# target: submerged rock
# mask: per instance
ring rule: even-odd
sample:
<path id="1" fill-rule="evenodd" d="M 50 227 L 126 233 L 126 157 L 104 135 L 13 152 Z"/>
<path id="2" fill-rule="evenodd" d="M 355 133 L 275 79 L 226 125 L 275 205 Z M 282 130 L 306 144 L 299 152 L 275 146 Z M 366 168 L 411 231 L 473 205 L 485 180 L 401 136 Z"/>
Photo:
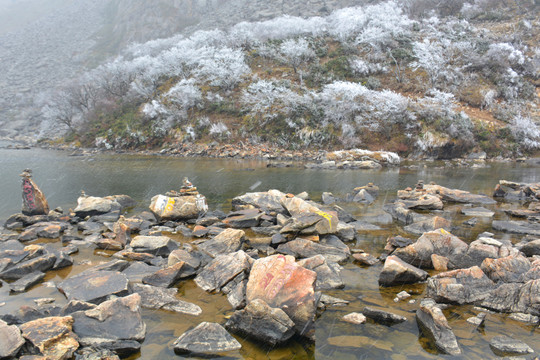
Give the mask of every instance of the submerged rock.
<path id="1" fill-rule="evenodd" d="M 422 303 L 416 313 L 416 318 L 419 326 L 423 333 L 433 340 L 435 345 L 441 352 L 446 354 L 455 355 L 461 354 L 461 350 L 457 342 L 457 340 L 442 311 L 442 310 L 433 303 L 429 302 L 422 302 Z"/>
<path id="2" fill-rule="evenodd" d="M 194 304 L 181 300 L 176 297 L 178 291 L 176 288 L 168 289 L 148 285 L 136 284 L 132 284 L 131 286 L 133 293 L 138 293 L 141 297 L 141 301 L 142 307 L 152 309 L 160 309 L 196 316 L 200 315 L 202 311 L 200 307 Z"/>
<path id="3" fill-rule="evenodd" d="M 294 323 L 284 311 L 278 308 L 272 308 L 261 299 L 256 299 L 248 303 L 249 304 L 242 310 L 236 311 L 227 322 L 225 326 L 230 331 L 251 337 L 266 344 L 273 346 L 284 342 L 290 339 L 294 334 Z"/>
<path id="4" fill-rule="evenodd" d="M 540 223 L 532 223 L 525 221 L 513 221 L 493 220 L 492 225 L 493 229 L 506 232 L 518 234 L 525 234 L 537 236 L 540 236 Z"/>
<path id="5" fill-rule="evenodd" d="M 366 306 L 363 311 L 363 313 L 366 317 L 371 319 L 376 322 L 388 325 L 391 325 L 403 322 L 407 320 L 407 318 L 403 316 L 392 313 L 384 310 Z"/>
<path id="6" fill-rule="evenodd" d="M 220 325 L 216 323 L 203 322 L 193 329 L 186 332 L 179 337 L 174 343 L 174 351 L 181 354 L 202 355 L 218 355 L 222 353 L 239 350 L 241 348 L 241 344 L 235 339 Z"/>

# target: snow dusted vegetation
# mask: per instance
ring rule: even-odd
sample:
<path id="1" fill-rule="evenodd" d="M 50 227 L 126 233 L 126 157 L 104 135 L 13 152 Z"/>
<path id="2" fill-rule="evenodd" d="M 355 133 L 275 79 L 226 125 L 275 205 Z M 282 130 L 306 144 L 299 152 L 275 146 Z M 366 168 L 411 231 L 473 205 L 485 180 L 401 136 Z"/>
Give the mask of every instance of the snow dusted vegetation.
<path id="1" fill-rule="evenodd" d="M 272 143 L 284 148 L 383 148 L 404 154 L 427 153 L 437 157 L 456 156 L 472 151 L 484 151 L 492 155 L 513 156 L 540 148 L 536 86 L 540 77 L 540 49 L 538 45 L 538 16 L 528 19 L 517 10 L 515 18 L 504 20 L 504 9 L 496 11 L 498 2 L 479 1 L 460 3 L 453 15 L 446 14 L 447 9 L 420 9 L 425 3 L 418 1 L 389 1 L 367 6 L 339 9 L 323 17 L 283 16 L 261 22 L 242 22 L 222 30 L 202 30 L 185 37 L 181 35 L 130 46 L 118 58 L 87 73 L 75 82 L 56 91 L 42 110 L 46 125 L 57 133 L 60 125 L 68 131 L 66 139 L 93 146 L 106 144 L 108 148 L 139 148 L 143 146 L 175 146 L 184 142 L 245 141 L 255 144 Z"/>

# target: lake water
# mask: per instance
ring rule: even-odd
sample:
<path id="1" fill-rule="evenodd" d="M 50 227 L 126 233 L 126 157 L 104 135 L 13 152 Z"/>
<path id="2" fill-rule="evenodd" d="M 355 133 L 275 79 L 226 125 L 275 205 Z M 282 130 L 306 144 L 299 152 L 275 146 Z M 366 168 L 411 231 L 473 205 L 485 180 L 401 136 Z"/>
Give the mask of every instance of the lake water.
<path id="1" fill-rule="evenodd" d="M 183 177 L 187 176 L 207 198 L 211 209 L 230 211 L 231 198 L 247 192 L 274 189 L 296 194 L 306 190 L 315 201 L 320 200 L 321 193 L 327 191 L 343 197 L 354 188 L 372 182 L 381 188 L 379 198 L 371 206 L 342 204 L 357 217 L 378 223 L 383 230 L 362 233 L 350 247 L 363 249 L 377 256 L 382 252 L 387 236 L 402 235 L 411 237 L 396 224 L 388 221 L 381 209 L 385 202 L 396 198 L 396 191 L 415 184 L 419 179 L 476 193 L 490 194 L 499 179 L 523 182 L 540 182 L 540 167 L 534 164 L 490 163 L 484 168 L 451 168 L 432 163 L 421 164 L 415 170 L 403 167 L 380 170 L 308 170 L 300 168 L 266 168 L 268 162 L 206 159 L 186 159 L 150 156 L 116 155 L 69 156 L 69 153 L 37 149 L 23 150 L 0 149 L 0 221 L 21 209 L 20 173 L 26 168 L 33 169 L 33 177 L 48 199 L 50 207 L 74 208 L 81 190 L 92 196 L 128 194 L 139 203 L 135 211 L 147 209 L 152 196 L 179 188 Z M 230 354 L 231 358 L 264 359 L 432 359 L 441 358 L 427 340 L 419 334 L 414 316 L 425 285 L 404 286 L 397 288 L 379 288 L 377 281 L 383 264 L 368 268 L 349 262 L 342 271 L 345 289 L 326 292 L 351 302 L 348 306 L 327 309 L 316 321 L 316 340 L 315 344 L 294 340 L 283 347 L 267 349 L 245 339 L 238 338 L 244 347 L 238 352 Z M 152 359 L 179 359 L 172 350 L 172 342 L 185 331 L 203 321 L 223 322 L 232 312 L 226 298 L 219 294 L 206 294 L 190 280 L 179 284 L 179 296 L 200 306 L 204 312 L 199 318 L 162 311 L 142 310 L 147 326 L 147 336 L 140 354 L 131 358 Z M 462 359 L 482 359 L 495 357 L 489 347 L 489 340 L 495 335 L 508 334 L 526 342 L 538 353 L 540 346 L 537 327 L 508 319 L 505 314 L 489 314 L 484 328 L 477 330 L 465 320 L 479 312 L 471 306 L 448 308 L 445 313 L 463 351 Z M 383 306 L 410 319 L 404 323 L 389 327 L 372 323 L 353 325 L 341 321 L 342 316 L 370 305 Z M 56 289 L 46 284 L 35 287 L 23 295 L 10 296 L 5 286 L 0 289 L 1 314 L 13 312 L 22 304 L 33 305 L 33 299 L 52 296 L 61 307 L 67 301 Z M 109 260 L 110 253 L 83 247 L 75 257 L 75 266 L 47 274 L 48 284 L 56 283 L 87 268 Z M 455 234 L 470 243 L 480 231 L 490 230 L 490 221 L 480 221 L 473 229 L 459 226 L 467 218 L 459 215 L 460 205 L 445 206 L 453 215 Z M 403 301 L 396 303 L 392 300 L 400 290 L 408 290 L 416 302 Z M 495 218 L 505 218 L 500 209 L 509 205 L 500 203 L 488 207 L 497 211 Z M 496 233 L 497 238 L 509 238 L 516 243 L 520 237 Z M 178 241 L 190 241 L 177 236 Z"/>

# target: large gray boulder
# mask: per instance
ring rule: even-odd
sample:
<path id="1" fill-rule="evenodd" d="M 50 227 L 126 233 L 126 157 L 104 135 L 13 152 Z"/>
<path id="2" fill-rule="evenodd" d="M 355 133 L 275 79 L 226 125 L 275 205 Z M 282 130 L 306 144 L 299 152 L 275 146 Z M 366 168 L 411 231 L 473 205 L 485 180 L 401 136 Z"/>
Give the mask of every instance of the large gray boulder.
<path id="1" fill-rule="evenodd" d="M 195 356 L 203 356 L 218 355 L 229 352 L 238 350 L 241 348 L 241 344 L 235 339 L 220 325 L 216 323 L 203 322 L 193 329 L 186 332 L 179 337 L 174 343 L 174 352 L 181 354 L 189 354 Z"/>
<path id="2" fill-rule="evenodd" d="M 77 201 L 77 207 L 73 210 L 78 217 L 83 218 L 90 216 L 105 214 L 115 211 L 121 211 L 127 207 L 135 206 L 135 201 L 126 195 L 116 195 L 114 196 L 101 197 L 85 196 L 79 197 Z"/>
<path id="3" fill-rule="evenodd" d="M 247 336 L 272 346 L 282 343 L 290 339 L 294 334 L 294 323 L 284 311 L 278 308 L 272 308 L 261 299 L 255 299 L 249 303 L 243 310 L 236 311 L 229 319 L 225 325 L 226 328 L 232 332 Z"/>

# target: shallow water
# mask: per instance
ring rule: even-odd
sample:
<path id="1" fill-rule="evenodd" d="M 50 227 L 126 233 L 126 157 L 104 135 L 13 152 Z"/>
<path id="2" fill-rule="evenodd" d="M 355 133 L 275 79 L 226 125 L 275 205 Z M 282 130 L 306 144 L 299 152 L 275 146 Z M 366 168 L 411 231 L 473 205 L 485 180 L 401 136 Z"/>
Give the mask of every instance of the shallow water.
<path id="1" fill-rule="evenodd" d="M 385 221 L 381 208 L 384 203 L 395 198 L 397 190 L 413 185 L 420 179 L 449 187 L 490 194 L 499 179 L 526 182 L 540 182 L 540 167 L 528 164 L 494 163 L 485 168 L 451 168 L 433 163 L 421 164 L 417 169 L 393 168 L 379 171 L 353 170 L 307 170 L 299 168 L 267 168 L 265 161 L 251 161 L 196 159 L 125 155 L 103 155 L 72 157 L 68 153 L 36 149 L 26 150 L 0 149 L 0 221 L 21 210 L 20 173 L 26 167 L 32 168 L 35 180 L 47 197 L 51 207 L 74 208 L 81 189 L 90 195 L 128 194 L 140 204 L 133 212 L 146 209 L 152 196 L 179 187 L 183 177 L 187 176 L 207 198 L 212 209 L 230 210 L 230 200 L 235 196 L 252 191 L 265 191 L 273 188 L 292 193 L 307 191 L 314 200 L 319 200 L 322 192 L 328 191 L 342 197 L 357 186 L 372 182 L 380 187 L 380 194 L 376 202 L 370 206 L 343 204 L 345 208 L 361 219 L 378 222 L 383 230 L 360 233 L 357 241 L 349 244 L 351 248 L 363 249 L 377 256 L 382 252 L 387 237 L 391 235 L 411 236 L 394 223 Z M 424 290 L 423 284 L 380 289 L 377 282 L 382 263 L 369 268 L 349 262 L 341 272 L 347 287 L 326 293 L 351 301 L 349 306 L 330 308 L 323 312 L 316 322 L 316 340 L 314 344 L 295 339 L 282 348 L 266 348 L 248 340 L 237 337 L 244 347 L 240 351 L 229 354 L 230 358 L 264 359 L 433 359 L 441 357 L 428 341 L 419 334 L 414 315 Z M 177 359 L 182 357 L 174 354 L 172 344 L 182 333 L 203 321 L 223 322 L 233 313 L 224 295 L 205 293 L 190 280 L 179 284 L 179 298 L 198 304 L 204 312 L 198 317 L 145 309 L 143 315 L 147 325 L 147 336 L 140 353 L 131 359 Z M 483 328 L 478 331 L 465 320 L 479 312 L 470 306 L 448 308 L 445 313 L 463 351 L 462 359 L 496 358 L 489 347 L 489 340 L 495 335 L 506 334 L 526 342 L 538 353 L 540 346 L 537 327 L 512 320 L 503 314 L 489 314 Z M 22 305 L 33 305 L 34 298 L 55 297 L 57 305 L 62 306 L 67 301 L 52 285 L 87 268 L 109 260 L 111 254 L 82 247 L 75 257 L 75 266 L 48 274 L 44 283 L 21 295 L 10 296 L 5 286 L 0 288 L 0 313 L 13 313 Z M 343 315 L 363 309 L 367 305 L 381 306 L 408 317 L 409 321 L 389 327 L 369 322 L 362 325 L 351 325 L 340 320 Z M 453 233 L 470 243 L 481 231 L 490 230 L 491 220 L 480 220 L 473 229 L 459 225 L 468 218 L 460 214 L 461 205 L 444 206 L 453 213 Z M 409 299 L 397 303 L 392 300 L 401 289 L 410 292 L 415 303 L 409 303 Z M 501 203 L 486 207 L 497 210 L 495 218 L 505 218 L 501 209 L 510 205 Z M 520 241 L 518 236 L 497 233 L 496 237 Z M 176 236 L 177 241 L 190 241 Z"/>

